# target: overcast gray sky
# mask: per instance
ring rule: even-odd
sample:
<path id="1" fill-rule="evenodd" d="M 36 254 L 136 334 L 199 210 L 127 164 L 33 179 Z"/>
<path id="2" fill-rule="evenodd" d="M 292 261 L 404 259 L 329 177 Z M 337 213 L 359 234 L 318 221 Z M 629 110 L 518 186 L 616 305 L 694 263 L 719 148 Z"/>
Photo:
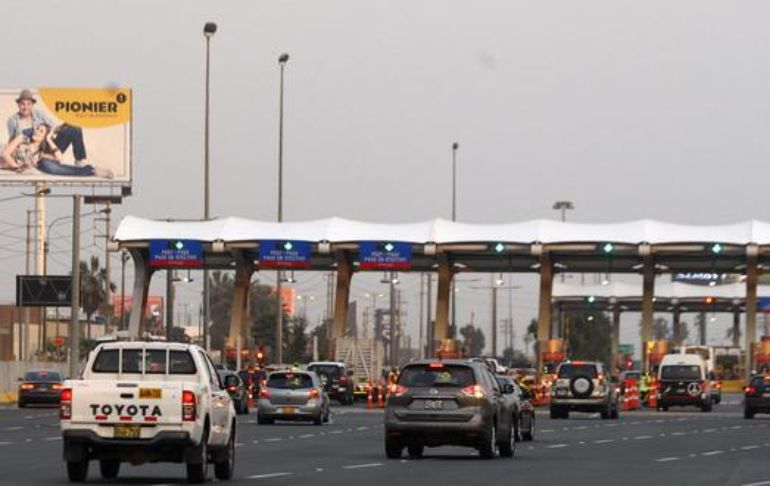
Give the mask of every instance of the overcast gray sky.
<path id="1" fill-rule="evenodd" d="M 770 110 L 769 3 L 763 1 L 663 0 L 552 1 L 366 0 L 285 1 L 4 0 L 2 87 L 123 85 L 134 88 L 134 194 L 116 213 L 160 218 L 194 218 L 202 216 L 202 170 L 204 22 L 217 21 L 220 30 L 212 41 L 212 213 L 270 220 L 276 215 L 278 55 L 288 51 L 285 139 L 285 220 L 298 220 L 337 216 L 380 222 L 417 221 L 450 214 L 450 144 L 459 141 L 458 220 L 473 222 L 507 222 L 557 216 L 550 208 L 555 199 L 570 199 L 577 207 L 568 218 L 583 222 L 608 222 L 644 218 L 699 224 L 767 219 L 763 198 L 768 178 Z M 23 227 L 28 201 L 1 203 L 0 300 L 13 300 L 15 275 L 23 271 Z M 514 299 L 519 333 L 535 312 L 535 292 L 529 277 L 514 277 L 527 286 Z M 488 319 L 487 293 L 468 290 L 467 300 L 459 299 L 463 321 L 475 309 L 477 322 Z M 57 226 L 52 272 L 66 272 L 68 237 L 66 223 Z M 70 212 L 70 202 L 51 200 L 49 219 Z M 624 320 L 623 340 L 637 339 L 636 316 Z M 321 278 L 307 279 L 305 291 L 320 296 L 324 288 Z M 182 304 L 198 299 L 196 286 L 180 289 Z M 84 246 L 94 251 L 93 228 L 86 222 Z M 368 290 L 377 288 L 377 278 L 362 278 Z M 416 278 L 411 286 L 409 301 L 417 304 Z M 18 188 L 0 188 L 0 196 L 16 195 Z M 416 334 L 416 307 L 409 328 Z"/>

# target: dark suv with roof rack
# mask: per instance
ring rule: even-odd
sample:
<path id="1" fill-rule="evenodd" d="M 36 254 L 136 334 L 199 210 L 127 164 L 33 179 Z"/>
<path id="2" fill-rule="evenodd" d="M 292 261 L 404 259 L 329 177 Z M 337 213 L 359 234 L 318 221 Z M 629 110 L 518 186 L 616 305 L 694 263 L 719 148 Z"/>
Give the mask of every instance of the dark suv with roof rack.
<path id="1" fill-rule="evenodd" d="M 553 384 L 550 408 L 550 415 L 551 419 L 568 418 L 570 411 L 589 412 L 599 412 L 602 419 L 617 419 L 619 415 L 618 395 L 608 373 L 602 364 L 597 362 L 567 361 L 558 366 L 556 379 Z"/>
<path id="2" fill-rule="evenodd" d="M 477 448 L 482 458 L 492 458 L 499 454 L 504 457 L 513 457 L 515 445 L 515 433 L 512 413 L 507 413 L 503 393 L 510 394 L 514 391 L 511 385 L 501 386 L 485 363 L 460 360 L 420 361 L 407 365 L 402 369 L 397 382 L 392 388 L 385 409 L 385 449 L 388 458 L 399 458 L 405 446 L 410 457 L 421 457 L 425 447 L 435 447 L 445 445 L 467 446 Z"/>

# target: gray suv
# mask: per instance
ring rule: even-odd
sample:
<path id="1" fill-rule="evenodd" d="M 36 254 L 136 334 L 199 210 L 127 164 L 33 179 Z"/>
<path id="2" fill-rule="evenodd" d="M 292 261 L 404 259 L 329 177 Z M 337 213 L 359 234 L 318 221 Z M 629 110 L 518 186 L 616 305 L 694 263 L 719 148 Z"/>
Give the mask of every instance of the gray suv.
<path id="1" fill-rule="evenodd" d="M 493 458 L 498 454 L 504 457 L 512 457 L 515 449 L 515 434 L 513 416 L 507 409 L 503 394 L 513 394 L 513 385 L 500 385 L 484 363 L 461 360 L 427 361 L 410 363 L 402 369 L 396 385 L 392 386 L 385 408 L 385 449 L 388 459 L 400 458 L 405 446 L 410 457 L 421 457 L 425 448 L 446 445 L 466 446 L 476 448 L 482 458 Z"/>
<path id="2" fill-rule="evenodd" d="M 602 419 L 617 419 L 619 414 L 618 395 L 609 375 L 602 364 L 597 362 L 590 362 L 568 361 L 560 364 L 557 370 L 557 376 L 552 386 L 550 413 L 551 419 L 568 418 L 570 411 L 589 412 L 600 412 Z"/>

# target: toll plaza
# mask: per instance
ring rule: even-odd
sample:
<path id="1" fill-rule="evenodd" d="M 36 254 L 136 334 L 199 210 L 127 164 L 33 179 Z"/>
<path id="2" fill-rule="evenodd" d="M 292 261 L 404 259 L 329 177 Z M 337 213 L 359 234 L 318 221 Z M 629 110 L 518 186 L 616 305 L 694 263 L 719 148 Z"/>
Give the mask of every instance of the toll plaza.
<path id="1" fill-rule="evenodd" d="M 691 226 L 646 220 L 609 224 L 586 224 L 539 220 L 507 224 L 479 224 L 457 223 L 440 219 L 406 224 L 380 224 L 333 218 L 302 222 L 264 222 L 232 217 L 198 222 L 157 221 L 129 216 L 123 219 L 115 234 L 113 248 L 129 250 L 135 266 L 134 296 L 129 328 L 130 336 L 140 336 L 144 329 L 143 309 L 153 271 L 166 268 L 221 269 L 236 271 L 229 339 L 230 343 L 247 330 L 248 291 L 252 274 L 258 270 L 281 268 L 337 272 L 332 339 L 344 336 L 351 281 L 356 272 L 388 269 L 411 272 L 430 272 L 438 274 L 436 319 L 432 341 L 434 354 L 453 350 L 449 327 L 449 295 L 453 276 L 465 272 L 539 273 L 538 344 L 543 343 L 554 335 L 554 276 L 561 273 L 636 274 L 642 276 L 642 286 L 635 291 L 642 316 L 641 340 L 648 343 L 652 337 L 653 315 L 656 309 L 656 276 L 678 272 L 704 272 L 739 275 L 742 279 L 746 350 L 756 341 L 758 277 L 770 267 L 770 223 L 751 221 L 727 225 Z M 174 242 L 182 244 L 175 255 Z M 297 251 L 298 242 L 304 251 Z"/>

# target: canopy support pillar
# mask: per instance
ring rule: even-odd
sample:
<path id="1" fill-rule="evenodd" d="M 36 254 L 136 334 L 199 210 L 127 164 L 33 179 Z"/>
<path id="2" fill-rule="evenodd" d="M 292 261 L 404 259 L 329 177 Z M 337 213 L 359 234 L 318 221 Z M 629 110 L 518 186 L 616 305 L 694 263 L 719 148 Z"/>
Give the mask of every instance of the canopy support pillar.
<path id="1" fill-rule="evenodd" d="M 737 348 L 741 347 L 740 346 L 740 324 L 741 318 L 740 320 L 741 314 L 740 309 L 736 307 L 736 308 L 733 312 L 732 342 L 732 345 Z"/>
<path id="2" fill-rule="evenodd" d="M 443 342 L 449 338 L 449 315 L 450 293 L 452 285 L 453 273 L 451 269 L 450 263 L 446 255 L 440 255 L 438 260 L 438 278 L 435 323 L 433 328 L 434 332 L 432 338 L 434 342 L 433 348 L 436 353 L 443 348 Z"/>
<path id="3" fill-rule="evenodd" d="M 345 336 L 347 331 L 347 318 L 348 314 L 350 289 L 353 273 L 352 264 L 349 254 L 345 251 L 336 251 L 336 258 L 337 265 L 336 278 L 336 286 L 334 312 L 334 319 L 332 324 L 331 341 L 329 344 L 329 359 L 334 359 L 336 340 Z"/>
<path id="4" fill-rule="evenodd" d="M 759 251 L 758 246 L 754 244 L 749 244 L 746 249 L 746 298 L 745 302 L 746 324 L 745 340 L 746 358 L 746 368 L 745 370 L 746 378 L 749 379 L 752 371 L 755 367 L 754 352 L 754 345 L 756 337 L 757 297 L 758 265 L 758 255 Z"/>
<path id="5" fill-rule="evenodd" d="M 150 267 L 144 252 L 140 249 L 131 249 L 130 252 L 134 267 L 134 280 L 133 297 L 130 316 L 129 327 L 129 338 L 134 339 L 141 338 L 146 330 L 146 319 L 145 312 L 152 275 L 154 270 Z"/>
<path id="6" fill-rule="evenodd" d="M 611 372 L 614 373 L 619 368 L 618 363 L 619 349 L 620 333 L 619 335 L 620 326 L 621 310 L 619 305 L 615 305 L 612 312 L 612 328 L 611 351 Z"/>
<path id="7" fill-rule="evenodd" d="M 644 372 L 650 372 L 649 367 L 647 347 L 648 343 L 652 340 L 652 334 L 654 314 L 654 304 L 653 300 L 654 296 L 655 270 L 654 260 L 651 254 L 647 254 L 643 256 L 643 284 L 642 307 L 642 317 L 641 340 L 643 362 L 642 364 Z"/>
<path id="8" fill-rule="evenodd" d="M 252 260 L 245 257 L 245 253 L 241 250 L 234 250 L 233 255 L 236 264 L 233 295 L 230 316 L 230 323 L 227 344 L 230 348 L 237 346 L 238 339 L 239 335 L 241 346 L 247 346 L 248 342 L 250 315 L 250 299 L 251 279 L 255 269 Z M 239 354 L 240 350 L 235 351 Z"/>
<path id="9" fill-rule="evenodd" d="M 540 277 L 539 307 L 537 333 L 537 376 L 541 375 L 543 366 L 542 357 L 542 351 L 545 341 L 551 337 L 552 305 L 553 277 L 553 264 L 550 255 L 547 251 L 543 251 L 539 256 L 540 268 L 539 267 Z"/>
<path id="10" fill-rule="evenodd" d="M 681 312 L 679 304 L 674 304 L 673 306 L 672 315 L 673 341 L 675 345 L 682 345 L 682 337 L 681 316 Z"/>

